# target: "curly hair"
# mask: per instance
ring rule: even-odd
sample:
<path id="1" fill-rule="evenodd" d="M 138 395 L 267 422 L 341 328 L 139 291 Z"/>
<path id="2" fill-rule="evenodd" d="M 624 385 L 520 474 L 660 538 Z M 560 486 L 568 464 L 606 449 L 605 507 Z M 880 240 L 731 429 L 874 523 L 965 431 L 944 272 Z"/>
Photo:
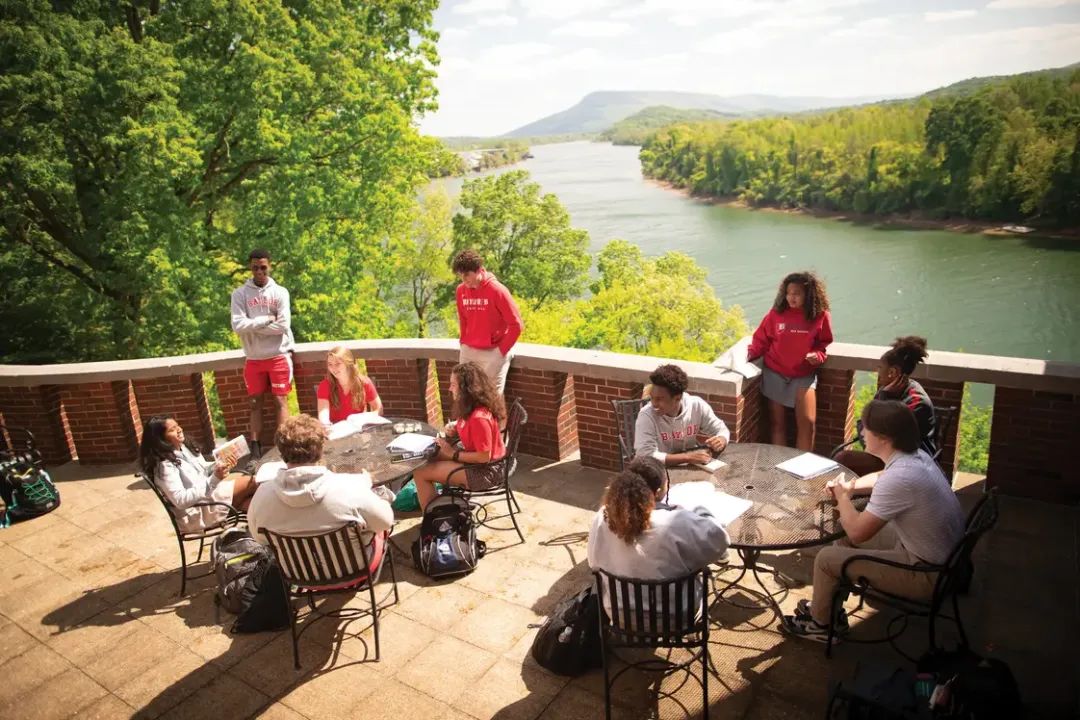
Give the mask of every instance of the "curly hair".
<path id="1" fill-rule="evenodd" d="M 139 453 L 139 467 L 146 476 L 153 479 L 158 465 L 164 462 L 168 462 L 179 467 L 180 461 L 173 446 L 165 437 L 167 422 L 175 419 L 172 414 L 151 416 L 144 424 Z M 198 455 L 199 449 L 192 443 L 186 440 L 185 445 Z"/>
<path id="2" fill-rule="evenodd" d="M 452 269 L 454 273 L 477 272 L 483 267 L 483 260 L 479 253 L 472 249 L 468 249 L 462 251 L 455 256 L 452 263 Z"/>
<path id="3" fill-rule="evenodd" d="M 287 418 L 277 429 L 274 440 L 276 446 L 286 464 L 315 464 L 321 459 L 326 437 L 326 432 L 320 421 L 309 415 L 299 415 Z"/>
<path id="4" fill-rule="evenodd" d="M 506 420 L 507 413 L 504 399 L 491 379 L 477 363 L 467 362 L 456 365 L 451 372 L 457 379 L 459 391 L 454 400 L 454 415 L 458 418 L 466 418 L 478 407 L 483 407 L 490 411 L 500 424 Z"/>
<path id="5" fill-rule="evenodd" d="M 806 295 L 803 309 L 807 321 L 812 321 L 822 313 L 830 309 L 825 283 L 812 272 L 807 271 L 787 274 L 780 284 L 773 308 L 778 312 L 786 311 L 789 307 L 786 297 L 788 285 L 795 283 L 803 285 Z"/>
<path id="6" fill-rule="evenodd" d="M 637 472 L 627 470 L 620 473 L 606 489 L 603 499 L 604 520 L 610 530 L 619 538 L 628 544 L 632 542 L 650 527 L 650 517 L 656 502 L 656 491 L 650 487 L 645 477 Z"/>
<path id="7" fill-rule="evenodd" d="M 680 395 L 687 389 L 689 381 L 687 374 L 678 366 L 671 364 L 666 364 L 658 367 L 654 372 L 650 374 L 649 379 L 653 385 L 665 388 L 674 397 Z"/>
<path id="8" fill-rule="evenodd" d="M 922 362 L 928 355 L 926 339 L 918 336 L 897 337 L 890 349 L 883 354 L 881 359 L 887 366 L 899 368 L 904 375 L 911 375 L 918 364 Z"/>
<path id="9" fill-rule="evenodd" d="M 364 400 L 363 376 L 360 372 L 352 352 L 343 346 L 338 346 L 329 351 L 328 355 L 337 358 L 345 365 L 349 387 L 349 393 L 355 406 L 358 400 Z M 326 377 L 330 390 L 330 405 L 335 409 L 339 409 L 341 405 L 341 397 L 343 389 L 335 376 L 327 369 Z M 367 404 L 365 400 L 363 409 L 367 410 Z"/>

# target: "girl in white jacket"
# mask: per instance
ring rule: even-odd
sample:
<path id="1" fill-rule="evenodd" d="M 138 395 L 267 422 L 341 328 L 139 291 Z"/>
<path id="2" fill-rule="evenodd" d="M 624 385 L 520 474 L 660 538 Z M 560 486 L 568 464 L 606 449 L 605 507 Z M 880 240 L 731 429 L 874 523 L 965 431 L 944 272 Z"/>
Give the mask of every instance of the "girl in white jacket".
<path id="1" fill-rule="evenodd" d="M 229 504 L 244 511 L 256 489 L 252 477 L 240 476 L 226 480 L 230 466 L 206 461 L 197 451 L 187 444 L 183 429 L 172 416 L 162 415 L 152 417 L 145 423 L 140 451 L 140 466 L 144 474 L 160 488 L 171 504 L 181 530 L 185 532 L 196 532 L 219 524 L 228 513 L 222 507 L 194 507 L 198 502 L 219 502 Z"/>

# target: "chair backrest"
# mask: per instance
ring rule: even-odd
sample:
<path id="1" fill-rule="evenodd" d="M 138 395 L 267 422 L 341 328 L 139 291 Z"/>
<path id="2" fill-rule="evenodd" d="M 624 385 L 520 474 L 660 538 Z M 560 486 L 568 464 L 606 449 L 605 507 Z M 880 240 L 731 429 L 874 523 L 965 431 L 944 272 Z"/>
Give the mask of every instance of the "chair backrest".
<path id="1" fill-rule="evenodd" d="M 959 406 L 934 406 L 934 412 L 935 418 L 934 439 L 937 450 L 934 454 L 933 459 L 937 461 L 943 452 L 944 445 L 955 422 L 959 413 Z"/>
<path id="2" fill-rule="evenodd" d="M 516 455 L 518 444 L 523 433 L 523 429 L 528 420 L 528 415 L 520 399 L 514 399 L 510 405 L 507 418 L 505 448 L 507 457 L 512 457 Z"/>
<path id="3" fill-rule="evenodd" d="M 6 426 L 0 423 L 0 461 L 15 461 L 28 463 L 36 467 L 43 467 L 43 461 L 40 453 L 36 448 L 35 439 L 31 431 L 23 427 Z"/>
<path id="4" fill-rule="evenodd" d="M 995 525 L 998 518 L 998 497 L 996 489 L 991 489 L 979 501 L 968 515 L 963 536 L 946 560 L 945 569 L 939 576 L 935 586 L 934 601 L 939 603 L 961 587 L 966 585 L 973 570 L 972 557 L 973 551 L 981 537 Z"/>
<path id="5" fill-rule="evenodd" d="M 693 573 L 677 578 L 659 581 L 650 581 L 620 577 L 598 569 L 594 571 L 595 586 L 603 611 L 601 618 L 602 632 L 619 646 L 656 647 L 684 647 L 701 644 L 708 635 L 708 603 L 709 571 L 707 567 Z"/>
<path id="6" fill-rule="evenodd" d="M 615 413 L 621 453 L 620 459 L 624 468 L 627 463 L 634 458 L 635 429 L 637 418 L 641 408 L 649 401 L 646 397 L 641 399 L 621 400 L 611 400 Z"/>
<path id="7" fill-rule="evenodd" d="M 301 536 L 280 534 L 264 528 L 259 530 L 275 556 L 287 585 L 293 585 L 301 588 L 343 585 L 369 576 L 367 550 L 359 525 L 354 521 L 323 534 Z"/>
<path id="8" fill-rule="evenodd" d="M 182 533 L 179 523 L 176 516 L 176 510 L 163 491 L 152 478 L 141 471 L 135 474 L 146 483 L 152 490 L 164 507 L 173 525 L 174 529 L 178 535 Z"/>

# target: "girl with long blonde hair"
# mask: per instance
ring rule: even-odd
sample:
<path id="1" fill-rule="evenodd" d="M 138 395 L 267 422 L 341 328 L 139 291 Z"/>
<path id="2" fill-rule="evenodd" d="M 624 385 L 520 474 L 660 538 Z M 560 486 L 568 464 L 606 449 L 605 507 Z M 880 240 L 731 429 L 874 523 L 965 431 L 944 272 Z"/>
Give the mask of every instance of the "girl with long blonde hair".
<path id="1" fill-rule="evenodd" d="M 327 358 L 327 376 L 317 387 L 317 399 L 318 417 L 325 425 L 338 422 L 355 413 L 372 412 L 383 414 L 383 405 L 373 382 L 360 372 L 352 352 L 345 347 L 337 346 L 330 351 Z"/>

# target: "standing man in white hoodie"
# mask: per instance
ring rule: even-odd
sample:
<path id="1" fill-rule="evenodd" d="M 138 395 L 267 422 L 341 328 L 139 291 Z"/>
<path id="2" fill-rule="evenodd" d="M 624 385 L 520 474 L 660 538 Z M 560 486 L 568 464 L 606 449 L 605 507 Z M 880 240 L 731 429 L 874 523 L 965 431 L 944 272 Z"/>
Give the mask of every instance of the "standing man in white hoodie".
<path id="1" fill-rule="evenodd" d="M 240 337 L 245 355 L 244 378 L 250 404 L 250 445 L 252 460 L 258 459 L 262 453 L 259 440 L 265 396 L 268 389 L 276 401 L 277 427 L 289 416 L 288 398 L 292 385 L 292 366 L 291 353 L 294 343 L 291 328 L 290 297 L 288 291 L 270 277 L 270 253 L 263 249 L 253 249 L 249 255 L 249 265 L 252 275 L 242 286 L 233 291 L 231 298 L 231 327 Z"/>
<path id="2" fill-rule="evenodd" d="M 356 474 L 334 473 L 320 463 L 326 436 L 321 422 L 311 416 L 301 415 L 286 419 L 278 429 L 274 442 L 286 465 L 273 479 L 260 484 L 252 499 L 247 512 L 248 526 L 253 538 L 266 545 L 266 538 L 259 532 L 261 528 L 288 535 L 315 535 L 334 530 L 350 522 L 356 522 L 361 528 L 369 560 L 381 562 L 382 541 L 374 539 L 393 526 L 393 511 L 388 501 L 373 492 L 371 478 L 366 472 Z"/>
<path id="3" fill-rule="evenodd" d="M 724 422 L 716 416 L 710 405 L 703 399 L 685 392 L 689 381 L 685 372 L 675 364 L 661 365 L 650 375 L 650 401 L 639 412 L 635 428 L 635 456 L 651 456 L 668 466 L 690 463 L 705 464 L 726 447 L 731 435 Z"/>

